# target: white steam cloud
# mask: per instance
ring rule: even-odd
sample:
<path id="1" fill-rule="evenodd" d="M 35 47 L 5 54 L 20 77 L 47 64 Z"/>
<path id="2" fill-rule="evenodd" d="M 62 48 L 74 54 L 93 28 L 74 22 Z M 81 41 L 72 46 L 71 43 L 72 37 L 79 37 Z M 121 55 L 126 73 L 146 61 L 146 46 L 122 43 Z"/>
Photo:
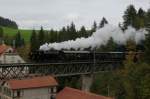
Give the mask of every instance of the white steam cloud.
<path id="1" fill-rule="evenodd" d="M 49 43 L 49 44 L 47 43 L 41 46 L 40 45 L 40 50 L 49 50 L 53 49 L 58 50 L 66 49 L 67 50 L 71 49 L 80 50 L 84 50 L 86 48 L 90 48 L 88 47 L 94 48 L 96 47 L 97 48 L 101 46 L 102 45 L 103 45 L 107 44 L 108 40 L 112 37 L 115 43 L 116 42 L 118 44 L 126 44 L 127 40 L 132 39 L 130 40 L 134 40 L 137 44 L 141 42 L 140 41 L 145 39 L 145 34 L 147 34 L 147 31 L 145 29 L 141 29 L 137 31 L 134 28 L 130 27 L 129 26 L 127 30 L 123 32 L 121 29 L 121 28 L 113 26 L 108 24 L 109 25 L 104 25 L 106 26 L 102 28 L 93 33 L 93 35 L 87 38 L 78 38 L 75 40 L 70 40 L 58 43 Z"/>

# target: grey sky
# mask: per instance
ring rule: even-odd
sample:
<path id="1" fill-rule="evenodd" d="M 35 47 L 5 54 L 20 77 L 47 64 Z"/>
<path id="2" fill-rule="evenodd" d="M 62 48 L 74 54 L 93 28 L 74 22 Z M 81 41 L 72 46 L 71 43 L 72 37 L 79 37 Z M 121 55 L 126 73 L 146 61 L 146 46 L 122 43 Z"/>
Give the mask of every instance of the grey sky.
<path id="1" fill-rule="evenodd" d="M 38 28 L 41 26 L 48 29 L 53 28 L 57 29 L 63 27 L 61 26 L 65 26 L 71 22 L 72 22 L 73 20 L 77 27 L 81 27 L 79 26 L 84 25 L 87 27 L 91 27 L 92 24 L 95 19 L 98 23 L 100 21 L 103 16 L 107 18 L 109 22 L 110 23 L 116 25 L 120 22 L 122 21 L 122 16 L 124 11 L 129 4 L 134 4 L 137 10 L 140 6 L 141 7 L 145 10 L 147 10 L 150 6 L 150 0 L 0 0 L 0 15 L 4 17 L 11 18 L 11 19 L 16 21 L 18 24 L 20 28 Z"/>

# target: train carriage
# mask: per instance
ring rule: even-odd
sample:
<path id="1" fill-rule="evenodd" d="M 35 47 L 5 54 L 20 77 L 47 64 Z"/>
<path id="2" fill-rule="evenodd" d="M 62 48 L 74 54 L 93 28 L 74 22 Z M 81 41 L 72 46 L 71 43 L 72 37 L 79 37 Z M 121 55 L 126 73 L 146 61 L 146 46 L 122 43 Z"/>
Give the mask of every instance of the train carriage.
<path id="1" fill-rule="evenodd" d="M 46 63 L 53 62 L 55 63 L 60 62 L 93 62 L 94 60 L 98 62 L 103 61 L 120 61 L 125 59 L 125 52 L 101 52 L 85 51 L 37 51 L 30 53 L 30 60 L 36 62 L 48 62 Z"/>

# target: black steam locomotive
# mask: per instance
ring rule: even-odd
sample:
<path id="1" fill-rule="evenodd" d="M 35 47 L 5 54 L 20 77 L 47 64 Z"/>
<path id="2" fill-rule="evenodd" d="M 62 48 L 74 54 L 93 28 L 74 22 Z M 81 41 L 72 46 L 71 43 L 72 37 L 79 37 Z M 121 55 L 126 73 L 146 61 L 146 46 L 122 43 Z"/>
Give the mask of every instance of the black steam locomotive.
<path id="1" fill-rule="evenodd" d="M 106 61 L 120 61 L 125 60 L 125 54 L 126 56 L 125 52 L 102 52 L 86 51 L 42 51 L 38 50 L 40 51 L 35 51 L 30 53 L 29 56 L 29 57 L 32 62 L 41 63 L 51 63 L 72 62 L 88 62 L 99 61 L 97 62 Z"/>

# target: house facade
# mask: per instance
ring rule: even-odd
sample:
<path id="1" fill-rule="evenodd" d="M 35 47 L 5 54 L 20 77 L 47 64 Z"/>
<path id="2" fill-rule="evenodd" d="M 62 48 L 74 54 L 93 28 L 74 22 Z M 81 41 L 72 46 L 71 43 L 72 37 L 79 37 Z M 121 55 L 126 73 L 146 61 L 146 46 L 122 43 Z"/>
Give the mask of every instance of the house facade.
<path id="1" fill-rule="evenodd" d="M 0 64 L 13 63 L 25 63 L 25 61 L 17 54 L 19 53 L 16 53 L 15 49 L 14 49 L 11 47 L 4 44 L 3 44 L 1 45 L 0 46 Z"/>
<path id="2" fill-rule="evenodd" d="M 1 88 L 0 89 L 0 93 L 1 95 L 0 99 L 54 99 L 55 96 L 57 91 L 57 86 L 58 84 L 54 78 L 50 76 L 47 76 L 43 77 L 37 77 L 25 79 L 19 80 L 10 80 L 3 83 Z"/>

